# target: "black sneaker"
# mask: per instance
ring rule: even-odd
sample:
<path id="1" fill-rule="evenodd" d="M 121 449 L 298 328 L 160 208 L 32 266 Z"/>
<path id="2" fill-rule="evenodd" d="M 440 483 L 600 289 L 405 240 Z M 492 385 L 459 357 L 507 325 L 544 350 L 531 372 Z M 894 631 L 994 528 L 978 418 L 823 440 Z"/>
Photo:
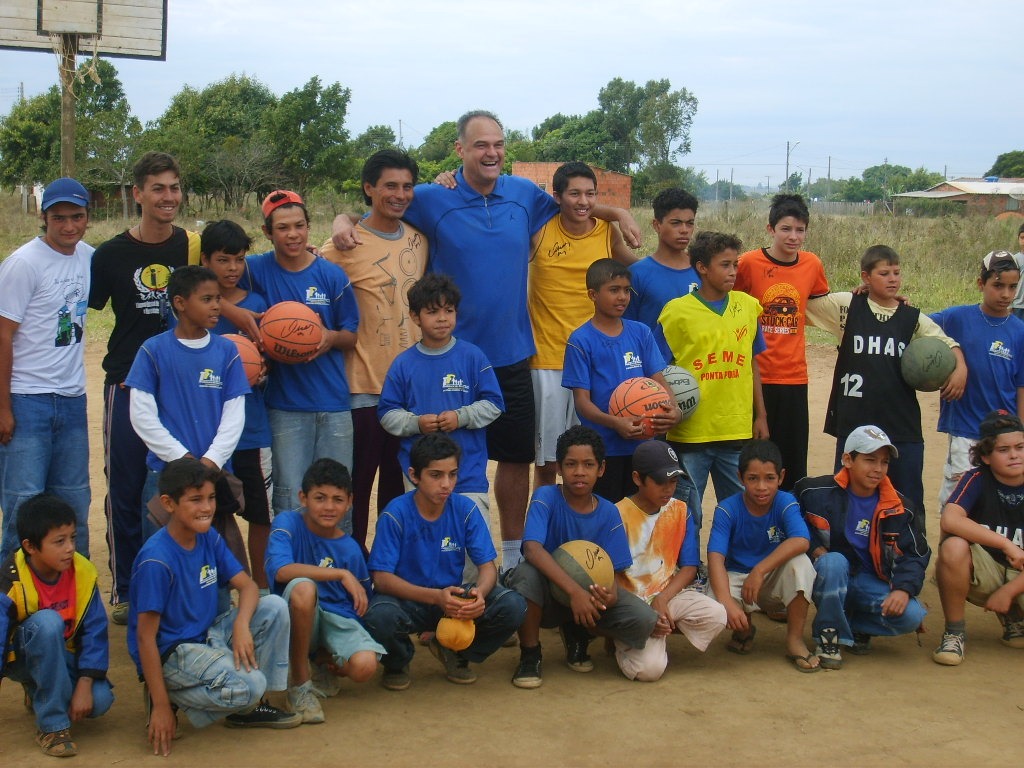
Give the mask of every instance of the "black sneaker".
<path id="1" fill-rule="evenodd" d="M 867 655 L 871 653 L 871 644 L 872 636 L 864 633 L 855 633 L 853 635 L 853 644 L 850 648 L 850 652 L 855 655 Z"/>
<path id="2" fill-rule="evenodd" d="M 589 644 L 592 637 L 585 629 L 573 623 L 567 623 L 559 626 L 559 632 L 566 649 L 566 664 L 573 671 L 584 673 L 593 671 L 594 665 L 588 653 Z"/>
<path id="3" fill-rule="evenodd" d="M 476 682 L 477 676 L 469 667 L 469 662 L 459 654 L 441 645 L 437 640 L 436 636 L 431 638 L 429 645 L 429 650 L 441 663 L 444 667 L 446 676 L 449 681 L 458 684 L 466 685 Z"/>
<path id="4" fill-rule="evenodd" d="M 235 728 L 260 728 L 285 729 L 297 727 L 302 724 L 302 715 L 297 713 L 289 713 L 270 705 L 262 701 L 256 708 L 246 713 L 237 713 L 227 716 L 225 720 L 225 726 Z"/>
<path id="5" fill-rule="evenodd" d="M 842 668 L 843 661 L 842 659 L 839 641 L 838 630 L 834 628 L 824 628 L 819 631 L 818 644 L 815 653 L 819 658 L 820 666 L 825 669 L 834 670 L 838 670 Z"/>
<path id="6" fill-rule="evenodd" d="M 517 687 L 527 689 L 532 689 L 540 687 L 542 683 L 542 658 L 540 646 L 533 648 L 521 648 L 521 655 L 518 667 L 512 679 L 512 684 Z"/>

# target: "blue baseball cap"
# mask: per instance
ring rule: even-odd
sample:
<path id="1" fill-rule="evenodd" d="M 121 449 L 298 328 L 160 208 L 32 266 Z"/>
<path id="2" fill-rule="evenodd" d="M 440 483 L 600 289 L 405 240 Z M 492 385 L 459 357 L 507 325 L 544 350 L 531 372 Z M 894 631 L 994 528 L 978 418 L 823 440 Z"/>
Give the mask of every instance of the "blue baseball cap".
<path id="1" fill-rule="evenodd" d="M 63 202 L 71 203 L 83 207 L 87 207 L 90 201 L 89 193 L 81 183 L 74 179 L 67 177 L 63 177 L 52 182 L 45 189 L 42 197 L 41 210 L 45 211 L 55 204 Z"/>

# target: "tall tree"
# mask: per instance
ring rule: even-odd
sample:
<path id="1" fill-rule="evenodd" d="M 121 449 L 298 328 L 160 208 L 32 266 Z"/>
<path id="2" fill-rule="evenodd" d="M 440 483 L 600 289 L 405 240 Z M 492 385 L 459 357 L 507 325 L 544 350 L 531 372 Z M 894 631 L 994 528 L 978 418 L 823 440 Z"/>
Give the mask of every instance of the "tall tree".
<path id="1" fill-rule="evenodd" d="M 1018 150 L 1000 154 L 997 158 L 993 165 L 985 175 L 988 176 L 996 176 L 1008 178 L 1024 178 L 1024 151 Z"/>
<path id="2" fill-rule="evenodd" d="M 9 113 L 0 120 L 0 185 L 9 186 L 46 182 L 58 176 L 60 167 L 60 128 L 61 96 L 55 85 L 44 93 L 15 104 Z"/>

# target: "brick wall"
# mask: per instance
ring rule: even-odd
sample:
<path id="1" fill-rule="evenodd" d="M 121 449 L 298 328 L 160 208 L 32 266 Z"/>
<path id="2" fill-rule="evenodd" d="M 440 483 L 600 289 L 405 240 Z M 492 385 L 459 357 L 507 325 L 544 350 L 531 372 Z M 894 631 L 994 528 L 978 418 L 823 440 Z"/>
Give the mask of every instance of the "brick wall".
<path id="1" fill-rule="evenodd" d="M 596 176 L 600 202 L 606 204 L 629 209 L 631 202 L 631 190 L 632 178 L 627 175 L 611 171 L 595 166 L 591 166 Z M 564 163 L 558 162 L 513 162 L 511 174 L 529 179 L 533 181 L 550 193 L 553 175 L 556 169 Z"/>

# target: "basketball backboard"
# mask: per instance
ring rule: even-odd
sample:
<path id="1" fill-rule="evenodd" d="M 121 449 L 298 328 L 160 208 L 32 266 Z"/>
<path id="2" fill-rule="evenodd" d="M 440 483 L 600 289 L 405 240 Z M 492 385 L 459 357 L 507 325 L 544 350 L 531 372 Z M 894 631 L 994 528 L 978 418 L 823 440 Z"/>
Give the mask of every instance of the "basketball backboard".
<path id="1" fill-rule="evenodd" d="M 54 52 L 51 35 L 73 34 L 78 36 L 78 50 L 82 55 L 97 53 L 102 56 L 166 60 L 167 0 L 4 0 L 0 5 L 0 48 Z"/>

